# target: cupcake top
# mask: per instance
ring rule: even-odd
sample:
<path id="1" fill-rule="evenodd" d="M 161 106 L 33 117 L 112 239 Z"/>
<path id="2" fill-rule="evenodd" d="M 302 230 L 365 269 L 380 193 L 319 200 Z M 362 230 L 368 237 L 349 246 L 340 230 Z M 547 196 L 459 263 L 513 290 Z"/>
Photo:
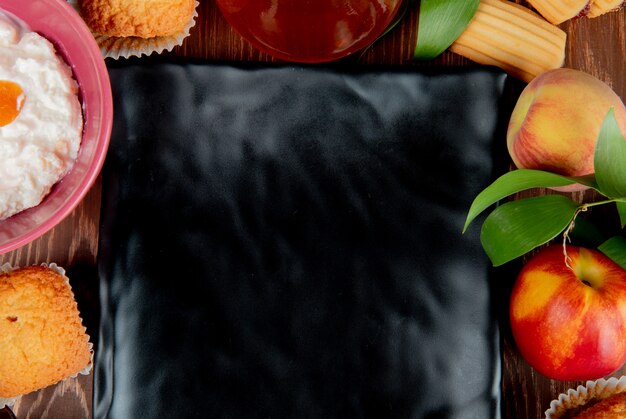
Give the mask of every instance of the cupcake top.
<path id="1" fill-rule="evenodd" d="M 76 303 L 67 278 L 58 270 L 45 266 L 31 266 L 6 272 L 0 271 L 0 353 L 2 357 L 0 364 L 0 398 L 13 398 L 49 386 L 78 373 L 91 365 L 91 347 L 86 330 L 81 321 Z"/>
<path id="2" fill-rule="evenodd" d="M 166 51 L 171 51 L 174 47 L 182 45 L 184 39 L 189 36 L 198 15 L 197 9 L 199 4 L 198 0 L 68 0 L 69 4 L 80 14 L 92 33 L 104 57 L 114 59 L 145 56 Z"/>
<path id="3" fill-rule="evenodd" d="M 613 395 L 594 404 L 587 408 L 583 408 L 581 412 L 577 415 L 573 419 L 613 419 L 626 417 L 626 392 L 621 392 Z"/>
<path id="4" fill-rule="evenodd" d="M 148 38 L 168 36 L 172 36 L 183 31 L 192 17 L 195 7 L 195 0 L 80 0 L 80 9 L 83 17 L 89 28 L 97 34 L 116 37 L 133 37 Z"/>
<path id="5" fill-rule="evenodd" d="M 584 385 L 580 385 L 576 388 L 572 388 L 561 394 L 554 400 L 550 403 L 550 407 L 545 413 L 545 419 L 591 419 L 614 418 L 626 418 L 626 376 L 603 378 L 592 381 L 587 381 Z"/>

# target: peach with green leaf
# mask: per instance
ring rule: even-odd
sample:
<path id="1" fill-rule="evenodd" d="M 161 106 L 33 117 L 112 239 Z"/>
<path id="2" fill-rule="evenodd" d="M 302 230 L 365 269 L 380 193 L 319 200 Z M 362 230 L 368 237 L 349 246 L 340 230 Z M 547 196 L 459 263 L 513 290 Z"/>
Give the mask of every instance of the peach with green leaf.
<path id="1" fill-rule="evenodd" d="M 596 142 L 605 117 L 612 107 L 621 133 L 626 136 L 626 108 L 620 98 L 606 83 L 587 73 L 573 69 L 561 68 L 542 73 L 528 84 L 522 92 L 513 110 L 507 130 L 507 145 L 511 158 L 518 168 L 543 170 L 567 176 L 580 176 L 594 173 L 594 154 Z M 580 185 L 576 185 L 565 190 L 585 189 Z"/>

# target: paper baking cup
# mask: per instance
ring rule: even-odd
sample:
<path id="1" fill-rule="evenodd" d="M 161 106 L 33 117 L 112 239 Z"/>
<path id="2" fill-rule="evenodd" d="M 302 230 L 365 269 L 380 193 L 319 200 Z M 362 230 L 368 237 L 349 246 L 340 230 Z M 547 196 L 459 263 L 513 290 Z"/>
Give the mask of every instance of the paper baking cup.
<path id="1" fill-rule="evenodd" d="M 160 54 L 164 51 L 171 51 L 173 48 L 182 44 L 185 38 L 189 36 L 191 28 L 195 26 L 198 14 L 197 9 L 200 3 L 195 0 L 195 6 L 191 17 L 189 21 L 182 31 L 177 34 L 170 36 L 148 38 L 132 37 L 114 37 L 106 36 L 95 33 L 93 35 L 105 59 L 106 58 L 119 59 L 119 58 L 140 57 L 144 55 L 148 56 L 154 53 Z M 77 0 L 68 0 L 69 3 L 80 13 L 80 7 Z"/>
<path id="2" fill-rule="evenodd" d="M 565 393 L 561 393 L 558 397 L 550 403 L 550 408 L 545 411 L 545 419 L 555 419 L 568 417 L 568 413 L 594 400 L 599 401 L 604 399 L 614 394 L 626 391 L 626 375 L 619 378 L 613 377 L 606 379 L 600 379 L 593 381 L 587 381 L 585 385 L 581 385 L 574 389 L 570 389 Z"/>
<path id="3" fill-rule="evenodd" d="M 94 351 L 92 342 L 89 335 L 87 333 L 88 345 L 91 355 L 90 361 L 86 367 L 58 382 L 66 380 L 70 378 L 75 378 L 79 375 L 89 375 L 93 368 Z M 65 270 L 54 263 L 47 264 L 42 262 L 41 266 L 49 267 L 61 275 L 69 286 L 69 279 L 65 274 Z M 5 406 L 12 407 L 23 395 L 10 398 L 0 398 L 0 409 L 4 408 Z M 13 267 L 10 263 L 6 263 L 0 266 L 0 274 L 5 274 L 10 272 L 13 270 L 18 269 L 18 267 Z M 82 324 L 83 320 L 82 317 L 79 317 Z M 53 385 L 59 384 L 58 383 L 52 384 Z"/>

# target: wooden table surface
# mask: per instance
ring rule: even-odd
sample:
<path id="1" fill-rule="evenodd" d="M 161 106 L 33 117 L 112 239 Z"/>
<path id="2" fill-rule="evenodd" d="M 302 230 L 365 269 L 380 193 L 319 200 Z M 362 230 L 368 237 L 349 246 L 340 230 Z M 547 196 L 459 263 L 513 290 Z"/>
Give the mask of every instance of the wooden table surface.
<path id="1" fill-rule="evenodd" d="M 98 282 L 96 266 L 101 185 L 99 179 L 81 204 L 61 223 L 51 231 L 36 241 L 12 252 L 0 256 L 0 264 L 7 262 L 21 266 L 46 262 L 55 262 L 67 270 L 89 333 L 97 345 L 98 317 Z M 588 72 L 609 84 L 622 99 L 626 99 L 626 9 L 593 19 L 578 19 L 559 25 L 568 35 L 565 66 Z M 537 374 L 521 358 L 516 350 L 506 326 L 508 320 L 502 319 L 502 418 L 540 418 L 552 400 L 561 392 L 580 383 L 549 380 Z M 214 0 L 200 0 L 197 23 L 183 45 L 166 54 L 173 60 L 182 60 L 188 57 L 212 61 L 230 60 L 241 61 L 274 61 L 271 57 L 252 48 L 233 31 L 219 13 Z M 91 418 L 93 379 L 92 374 L 72 379 L 24 397 L 12 408 L 18 418 Z M 357 59 L 342 60 L 341 65 L 398 64 L 415 67 L 461 65 L 476 65 L 468 60 L 449 52 L 430 62 L 419 63 L 412 60 L 412 53 L 417 34 L 418 9 L 412 5 L 400 24 Z M 625 367 L 614 375 L 626 374 Z M 513 278 L 500 278 L 506 282 Z M 524 0 L 517 3 L 528 5 Z"/>

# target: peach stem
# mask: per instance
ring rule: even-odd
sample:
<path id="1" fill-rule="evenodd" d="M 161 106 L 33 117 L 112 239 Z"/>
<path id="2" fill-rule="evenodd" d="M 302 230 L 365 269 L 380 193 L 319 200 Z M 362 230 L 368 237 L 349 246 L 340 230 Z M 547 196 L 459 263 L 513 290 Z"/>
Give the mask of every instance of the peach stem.
<path id="1" fill-rule="evenodd" d="M 575 225 L 575 221 L 577 216 L 581 212 L 587 211 L 587 206 L 583 205 L 576 210 L 568 226 L 563 234 L 563 246 L 564 262 L 567 267 L 568 268 L 573 271 L 573 269 L 570 264 L 571 259 L 567 253 L 567 242 L 571 242 L 569 235 Z"/>
<path id="2" fill-rule="evenodd" d="M 612 199 L 590 203 L 584 204 L 577 208 L 568 226 L 565 230 L 563 234 L 563 248 L 564 260 L 565 264 L 569 269 L 573 271 L 573 269 L 570 264 L 571 259 L 567 253 L 567 242 L 571 242 L 569 235 L 575 225 L 575 221 L 580 212 L 585 212 L 591 207 L 614 202 L 625 202 L 620 198 L 616 199 Z"/>

